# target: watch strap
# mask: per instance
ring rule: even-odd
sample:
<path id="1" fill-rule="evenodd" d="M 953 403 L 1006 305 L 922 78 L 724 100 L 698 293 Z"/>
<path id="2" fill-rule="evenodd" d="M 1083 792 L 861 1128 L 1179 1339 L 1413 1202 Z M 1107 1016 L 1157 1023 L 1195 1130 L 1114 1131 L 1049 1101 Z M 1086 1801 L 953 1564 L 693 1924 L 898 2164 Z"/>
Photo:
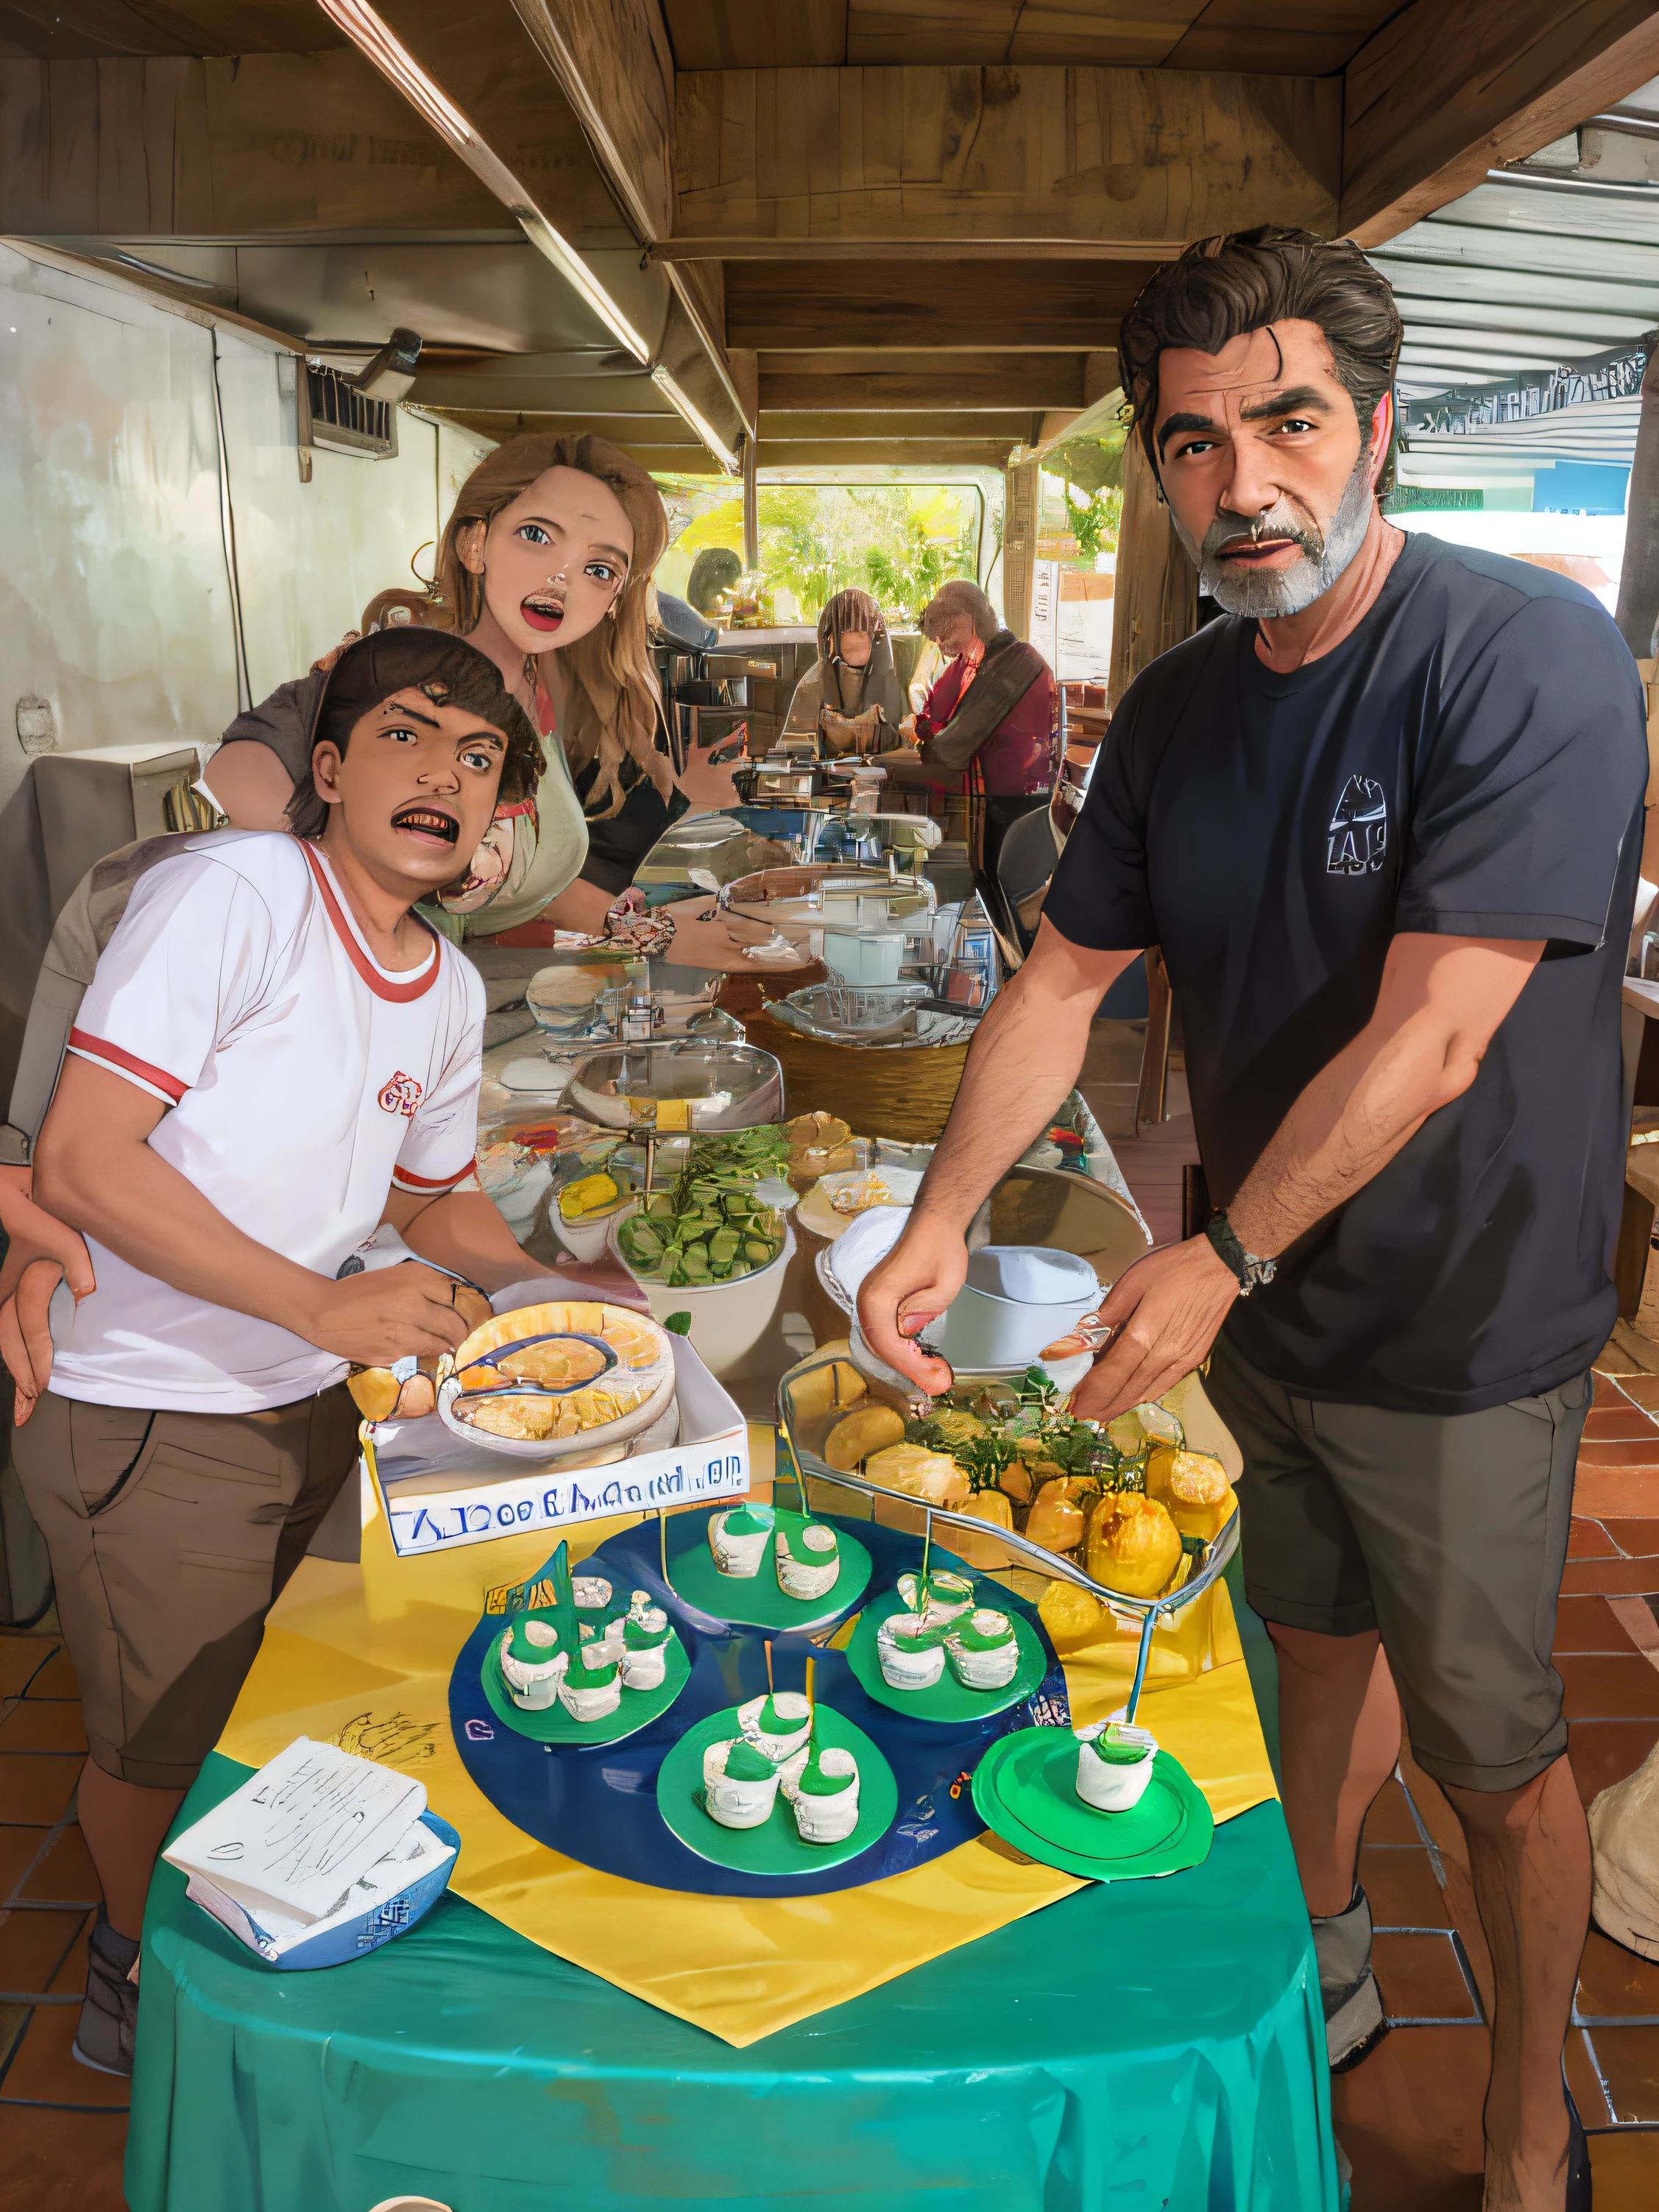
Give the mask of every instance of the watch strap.
<path id="1" fill-rule="evenodd" d="M 1247 1251 L 1228 1218 L 1224 1208 L 1214 1211 L 1205 1224 L 1205 1234 L 1215 1250 L 1238 1279 L 1241 1296 L 1249 1296 L 1255 1288 L 1272 1281 L 1277 1268 L 1277 1260 L 1261 1258 Z"/>

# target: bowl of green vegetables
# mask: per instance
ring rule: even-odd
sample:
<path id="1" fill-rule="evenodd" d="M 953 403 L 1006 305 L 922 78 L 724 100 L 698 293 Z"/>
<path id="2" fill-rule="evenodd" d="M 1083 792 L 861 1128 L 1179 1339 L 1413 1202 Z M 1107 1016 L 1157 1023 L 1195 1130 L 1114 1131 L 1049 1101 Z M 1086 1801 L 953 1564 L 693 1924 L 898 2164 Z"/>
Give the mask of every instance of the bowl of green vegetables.
<path id="1" fill-rule="evenodd" d="M 794 1242 L 784 1211 L 795 1197 L 785 1180 L 789 1154 L 787 1130 L 780 1124 L 693 1137 L 684 1165 L 672 1181 L 612 1221 L 610 1248 L 644 1289 L 653 1317 L 664 1322 L 672 1314 L 690 1314 L 690 1340 L 716 1377 L 734 1370 L 768 1330 L 777 1311 Z"/>

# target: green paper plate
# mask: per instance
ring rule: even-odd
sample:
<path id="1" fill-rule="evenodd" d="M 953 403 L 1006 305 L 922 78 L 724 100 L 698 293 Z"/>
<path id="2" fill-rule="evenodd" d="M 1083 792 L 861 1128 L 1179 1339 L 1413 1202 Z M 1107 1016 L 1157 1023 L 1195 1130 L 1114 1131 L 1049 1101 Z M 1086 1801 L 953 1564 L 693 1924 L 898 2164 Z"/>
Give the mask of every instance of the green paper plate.
<path id="1" fill-rule="evenodd" d="M 1206 1801 L 1180 1763 L 1164 1751 L 1157 1753 L 1152 1779 L 1138 1806 L 1115 1814 L 1097 1811 L 1078 1798 L 1075 1789 L 1078 1740 L 1070 1729 L 1033 1728 L 1002 1738 L 990 1747 L 975 1771 L 972 1786 L 975 1806 L 993 1832 L 1037 1861 L 1088 1879 L 1111 1881 L 1162 1875 L 1201 1863 L 1210 1852 L 1214 1821 Z"/>
<path id="2" fill-rule="evenodd" d="M 1012 1607 L 1007 1610 L 1020 1649 L 1013 1680 L 1003 1689 L 985 1691 L 969 1688 L 957 1680 L 946 1654 L 944 1672 L 937 1683 L 921 1691 L 894 1690 L 886 1681 L 879 1666 L 877 1638 L 881 1623 L 905 1608 L 902 1599 L 895 1589 L 867 1607 L 860 1615 L 845 1656 L 857 1680 L 870 1698 L 898 1712 L 939 1723 L 957 1724 L 995 1715 L 1029 1697 L 1042 1681 L 1049 1663 L 1039 1638 L 1029 1622 Z"/>
<path id="3" fill-rule="evenodd" d="M 898 1799 L 895 1778 L 882 1753 L 863 1731 L 822 1704 L 816 1708 L 815 1730 L 819 1745 L 852 1751 L 860 1769 L 860 1817 L 852 1835 L 841 1844 L 808 1844 L 800 1839 L 792 1808 L 781 1790 L 767 1822 L 751 1830 L 730 1830 L 712 1819 L 702 1808 L 702 1756 L 708 1745 L 739 1734 L 737 1709 L 726 1709 L 702 1721 L 672 1747 L 661 1764 L 657 1784 L 658 1808 L 671 1831 L 701 1858 L 735 1871 L 759 1876 L 796 1877 L 843 1863 L 866 1850 L 888 1831 L 896 1816 Z"/>
<path id="4" fill-rule="evenodd" d="M 803 1631 L 840 1619 L 860 1601 L 872 1572 L 871 1557 L 860 1541 L 837 1527 L 840 1568 L 836 1583 L 822 1598 L 797 1600 L 786 1595 L 777 1583 L 775 1552 L 769 1541 L 758 1572 L 752 1577 L 727 1577 L 715 1568 L 704 1528 L 695 1543 L 670 1559 L 668 1582 L 677 1595 L 700 1611 L 732 1625 L 758 1626 L 780 1632 Z M 805 1526 L 807 1516 L 779 1508 L 776 1521 L 793 1534 Z"/>
<path id="5" fill-rule="evenodd" d="M 617 1710 L 595 1722 L 578 1723 L 561 1702 L 536 1711 L 525 1711 L 513 1700 L 499 1666 L 500 1634 L 491 1638 L 481 1670 L 482 1685 L 491 1708 L 506 1726 L 517 1734 L 545 1744 L 600 1746 L 615 1742 L 634 1734 L 667 1711 L 678 1698 L 690 1674 L 690 1661 L 678 1636 L 671 1628 L 663 1685 L 654 1691 L 624 1691 Z"/>

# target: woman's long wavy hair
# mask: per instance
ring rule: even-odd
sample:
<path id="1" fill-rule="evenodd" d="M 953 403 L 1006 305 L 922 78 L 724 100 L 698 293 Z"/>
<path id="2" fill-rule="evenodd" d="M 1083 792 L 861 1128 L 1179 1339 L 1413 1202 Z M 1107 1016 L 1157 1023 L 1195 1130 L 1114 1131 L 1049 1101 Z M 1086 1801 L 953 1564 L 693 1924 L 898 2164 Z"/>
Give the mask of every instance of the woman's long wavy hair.
<path id="1" fill-rule="evenodd" d="M 592 816 L 614 816 L 624 803 L 623 762 L 629 757 L 666 802 L 673 787 L 672 765 L 656 741 L 661 709 L 646 627 L 649 579 L 667 544 L 667 518 L 659 494 L 647 472 L 608 441 L 593 435 L 529 434 L 510 441 L 487 455 L 465 482 L 438 545 L 434 579 L 445 623 L 464 636 L 477 629 L 484 608 L 483 578 L 466 568 L 459 556 L 458 538 L 471 524 L 489 524 L 548 470 L 567 466 L 606 483 L 621 502 L 633 529 L 634 544 L 628 575 L 610 617 L 559 653 L 566 683 L 560 734 L 573 775 L 597 757 L 598 769 L 586 809 Z M 534 689 L 534 657 L 527 657 L 526 678 Z"/>

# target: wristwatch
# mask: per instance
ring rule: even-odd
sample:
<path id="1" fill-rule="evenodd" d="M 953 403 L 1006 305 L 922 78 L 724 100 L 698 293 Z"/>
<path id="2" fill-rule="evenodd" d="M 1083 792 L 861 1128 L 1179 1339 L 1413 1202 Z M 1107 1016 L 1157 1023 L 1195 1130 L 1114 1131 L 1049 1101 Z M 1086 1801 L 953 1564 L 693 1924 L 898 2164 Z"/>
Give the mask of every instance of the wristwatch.
<path id="1" fill-rule="evenodd" d="M 1205 1234 L 1215 1250 L 1239 1280 L 1239 1297 L 1247 1298 L 1256 1287 L 1270 1283 L 1275 1276 L 1278 1264 L 1276 1258 L 1262 1258 L 1246 1251 L 1229 1221 L 1224 1209 L 1214 1211 L 1205 1225 Z"/>

